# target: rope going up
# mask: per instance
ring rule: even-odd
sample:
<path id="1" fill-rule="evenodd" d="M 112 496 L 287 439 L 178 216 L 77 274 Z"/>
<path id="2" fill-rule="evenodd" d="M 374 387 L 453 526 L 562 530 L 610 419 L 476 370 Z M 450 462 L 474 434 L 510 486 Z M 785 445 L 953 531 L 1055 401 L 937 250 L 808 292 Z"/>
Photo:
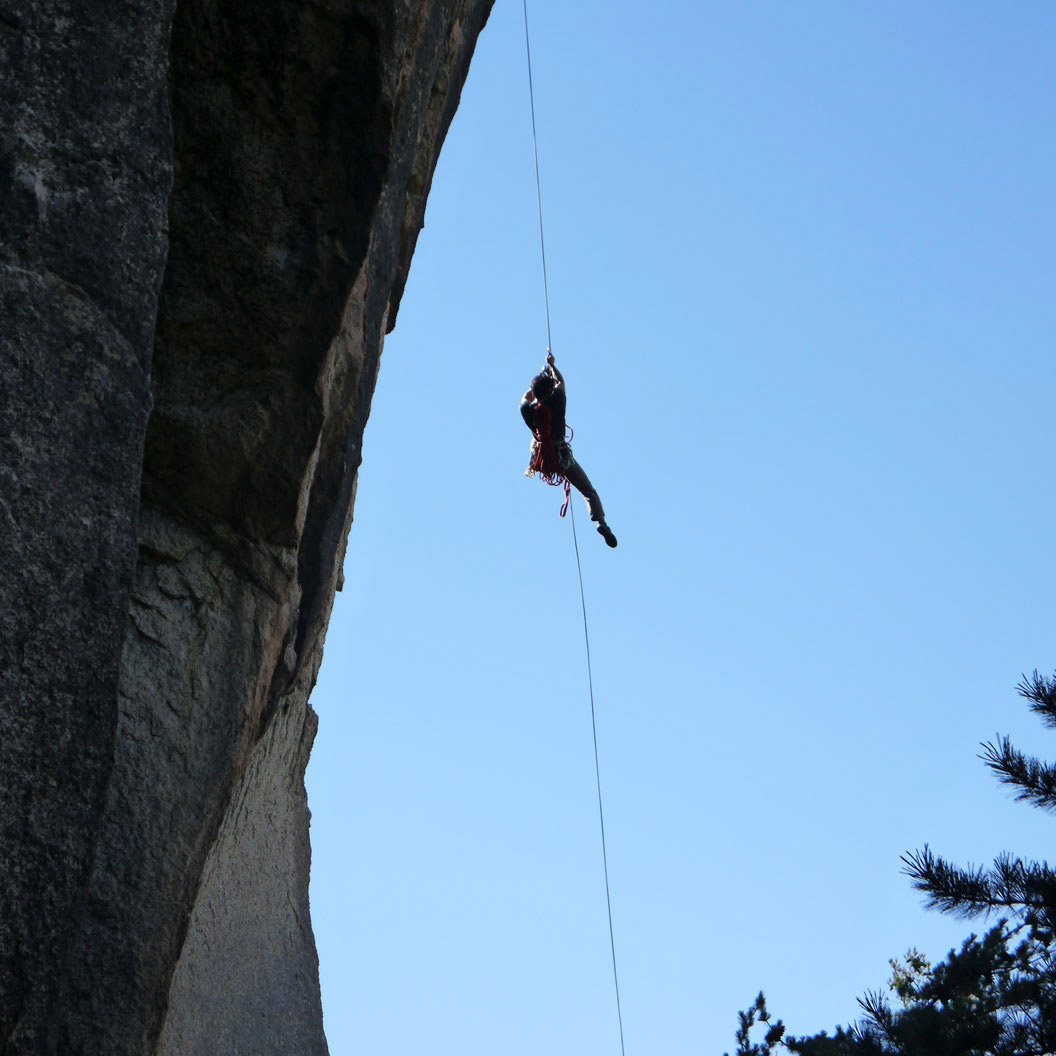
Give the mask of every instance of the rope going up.
<path id="1" fill-rule="evenodd" d="M 538 147 L 534 101 L 534 91 L 528 23 L 527 0 L 523 0 L 525 31 L 532 131 L 536 183 L 542 269 L 547 331 L 547 352 L 552 351 L 551 327 L 544 234 Z"/>
<path id="2" fill-rule="evenodd" d="M 604 877 L 614 984 L 619 1031 L 621 1054 L 626 1056 L 621 1002 L 617 967 L 609 874 L 598 743 L 596 710 L 593 686 L 587 611 L 581 561 L 573 506 L 571 519 L 581 599 L 593 738 L 595 769 Z M 523 0 L 525 35 L 537 196 L 542 270 L 547 331 L 547 353 L 552 350 L 551 329 L 539 163 L 527 2 Z M 566 480 L 566 500 L 561 512 L 563 517 L 568 504 L 568 484 Z"/>

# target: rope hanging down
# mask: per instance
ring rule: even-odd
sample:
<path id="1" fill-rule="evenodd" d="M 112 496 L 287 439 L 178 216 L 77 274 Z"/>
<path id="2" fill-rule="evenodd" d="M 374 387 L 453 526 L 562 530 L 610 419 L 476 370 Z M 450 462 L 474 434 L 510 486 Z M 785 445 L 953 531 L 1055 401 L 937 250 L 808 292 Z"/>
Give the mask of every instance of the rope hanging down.
<path id="1" fill-rule="evenodd" d="M 614 981 L 621 1048 L 621 1053 L 625 1056 L 624 1032 L 617 969 L 607 853 L 600 773 L 595 702 L 593 692 L 589 637 L 585 596 L 573 506 L 571 516 L 582 606 L 593 736 L 594 753 L 604 874 Z"/>
<path id="2" fill-rule="evenodd" d="M 604 816 L 598 744 L 596 709 L 594 699 L 587 613 L 580 555 L 573 507 L 571 517 L 581 599 L 591 712 L 596 779 L 603 864 L 615 994 L 622 1056 L 626 1055 L 615 945 Z M 552 350 L 551 330 L 539 164 L 527 4 L 527 0 L 523 0 L 525 33 L 537 195 L 541 256 L 548 343 L 547 352 Z M 568 485 L 566 481 L 566 498 L 561 513 L 563 517 L 568 506 Z"/>

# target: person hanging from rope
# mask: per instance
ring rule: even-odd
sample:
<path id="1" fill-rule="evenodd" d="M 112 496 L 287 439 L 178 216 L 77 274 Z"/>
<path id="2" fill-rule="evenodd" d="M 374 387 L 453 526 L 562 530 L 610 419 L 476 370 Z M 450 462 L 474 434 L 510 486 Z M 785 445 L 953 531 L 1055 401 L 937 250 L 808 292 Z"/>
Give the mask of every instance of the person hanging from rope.
<path id="1" fill-rule="evenodd" d="M 525 392 L 520 405 L 521 416 L 533 434 L 529 464 L 525 475 L 531 477 L 538 473 L 547 484 L 558 485 L 567 481 L 581 493 L 586 501 L 590 519 L 597 523 L 597 530 L 603 537 L 609 547 L 617 547 L 617 539 L 606 521 L 600 497 L 582 468 L 575 459 L 565 437 L 566 388 L 564 378 L 556 367 L 554 355 L 548 351 L 544 370 L 533 378 L 530 389 Z"/>

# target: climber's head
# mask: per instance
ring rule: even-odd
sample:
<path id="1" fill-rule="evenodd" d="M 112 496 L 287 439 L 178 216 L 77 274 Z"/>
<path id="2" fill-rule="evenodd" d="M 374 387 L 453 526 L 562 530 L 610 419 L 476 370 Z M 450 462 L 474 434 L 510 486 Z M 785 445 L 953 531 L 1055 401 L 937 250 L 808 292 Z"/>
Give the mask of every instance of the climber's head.
<path id="1" fill-rule="evenodd" d="M 532 379 L 531 388 L 532 394 L 536 399 L 541 401 L 546 399 L 554 390 L 554 379 L 548 374 L 544 373 L 540 373 Z"/>

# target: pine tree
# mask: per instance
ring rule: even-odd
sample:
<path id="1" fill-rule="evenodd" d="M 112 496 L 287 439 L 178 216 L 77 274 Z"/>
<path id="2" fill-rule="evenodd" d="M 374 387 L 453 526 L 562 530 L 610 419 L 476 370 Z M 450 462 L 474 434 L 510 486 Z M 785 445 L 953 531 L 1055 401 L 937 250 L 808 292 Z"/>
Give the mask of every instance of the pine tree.
<path id="1" fill-rule="evenodd" d="M 770 1056 L 779 1049 L 803 1056 L 1053 1056 L 1056 1052 L 1056 874 L 1046 862 L 1025 861 L 1008 853 L 1000 854 L 990 868 L 953 865 L 926 847 L 902 858 L 906 873 L 931 908 L 967 918 L 999 914 L 998 922 L 980 938 L 973 934 L 934 967 L 915 949 L 891 964 L 893 972 L 886 995 L 871 992 L 858 1000 L 864 1015 L 853 1027 L 801 1038 L 788 1036 L 781 1020 L 773 1021 L 761 992 L 750 1009 L 740 1014 L 736 1056 Z M 981 758 L 1003 783 L 1015 789 L 1016 799 L 1056 812 L 1056 767 L 1018 752 L 1007 737 L 983 744 Z M 1056 677 L 1044 678 L 1036 671 L 1016 687 L 1046 726 L 1056 729 Z M 757 1023 L 767 1026 L 762 1040 L 754 1044 L 750 1036 Z M 892 1008 L 889 997 L 896 998 L 900 1007 Z"/>

